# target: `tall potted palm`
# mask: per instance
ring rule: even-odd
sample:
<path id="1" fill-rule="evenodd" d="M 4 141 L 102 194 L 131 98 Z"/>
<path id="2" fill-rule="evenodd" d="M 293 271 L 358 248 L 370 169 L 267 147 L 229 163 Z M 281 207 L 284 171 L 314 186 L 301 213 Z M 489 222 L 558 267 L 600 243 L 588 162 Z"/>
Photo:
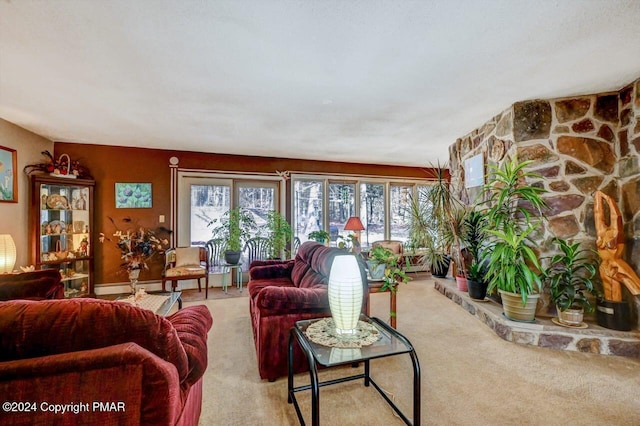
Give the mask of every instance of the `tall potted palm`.
<path id="1" fill-rule="evenodd" d="M 490 165 L 490 178 L 484 189 L 486 208 L 488 243 L 488 268 L 487 272 L 488 290 L 498 289 L 502 299 L 504 315 L 510 319 L 529 322 L 534 320 L 537 302 L 542 285 L 540 275 L 542 270 L 538 257 L 532 248 L 534 244 L 530 238 L 541 221 L 546 204 L 541 195 L 547 190 L 527 183 L 528 179 L 541 178 L 537 174 L 525 170 L 531 161 L 519 162 L 515 156 L 511 159 L 505 161 L 501 167 Z"/>
<path id="2" fill-rule="evenodd" d="M 463 273 L 466 268 L 462 254 L 462 248 L 457 223 L 456 213 L 463 207 L 462 203 L 452 194 L 449 181 L 447 177 L 447 169 L 439 164 L 431 167 L 433 183 L 426 193 L 423 200 L 417 200 L 424 205 L 418 204 L 419 209 L 411 208 L 419 214 L 423 215 L 422 220 L 428 229 L 426 241 L 427 252 L 423 259 L 423 263 L 430 268 L 434 276 L 446 276 L 451 259 L 450 251 L 453 247 L 456 252 L 456 259 L 460 261 Z"/>

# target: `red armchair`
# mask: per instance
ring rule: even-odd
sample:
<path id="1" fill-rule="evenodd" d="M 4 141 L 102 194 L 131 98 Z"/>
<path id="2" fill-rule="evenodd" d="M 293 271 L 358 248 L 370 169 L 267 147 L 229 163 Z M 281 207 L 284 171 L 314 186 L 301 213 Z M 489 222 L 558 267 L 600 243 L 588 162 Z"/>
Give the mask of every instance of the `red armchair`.
<path id="1" fill-rule="evenodd" d="M 15 274 L 4 274 L 0 275 L 0 301 L 19 299 L 39 300 L 46 299 L 60 299 L 64 298 L 64 288 L 59 271 L 55 269 L 46 269 L 31 272 Z"/>
<path id="2" fill-rule="evenodd" d="M 149 311 L 119 302 L 90 299 L 39 301 L 16 300 L 0 303 L 0 393 L 8 401 L 37 402 L 37 411 L 0 412 L 0 424 L 46 424 L 197 425 L 202 403 L 202 376 L 207 366 L 207 333 L 212 324 L 211 316 L 205 305 L 187 307 L 166 318 L 158 316 Z M 63 406 L 72 403 L 89 404 L 69 406 L 65 414 L 49 412 L 51 404 Z M 95 409 L 94 402 L 116 403 L 112 410 Z"/>
<path id="3" fill-rule="evenodd" d="M 326 247 L 316 242 L 308 241 L 301 245 L 294 260 L 282 261 L 253 261 L 250 267 L 248 288 L 250 299 L 250 311 L 259 372 L 262 379 L 273 381 L 277 378 L 287 375 L 287 357 L 289 330 L 299 320 L 330 316 L 327 288 L 331 265 L 335 256 L 347 254 L 344 250 Z M 294 371 L 298 373 L 308 369 L 300 348 L 296 347 Z M 363 280 L 363 295 L 368 295 L 366 272 L 363 261 L 359 257 L 359 263 Z M 363 312 L 366 311 L 367 298 L 363 296 Z"/>

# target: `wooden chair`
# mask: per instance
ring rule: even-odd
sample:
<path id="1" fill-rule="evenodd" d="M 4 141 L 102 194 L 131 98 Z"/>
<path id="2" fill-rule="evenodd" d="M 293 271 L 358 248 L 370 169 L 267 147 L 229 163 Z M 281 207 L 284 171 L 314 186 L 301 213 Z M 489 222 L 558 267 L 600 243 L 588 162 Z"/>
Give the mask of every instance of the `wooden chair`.
<path id="1" fill-rule="evenodd" d="M 162 288 L 165 292 L 165 285 L 166 281 L 171 281 L 172 285 L 172 291 L 176 291 L 177 282 L 181 280 L 190 280 L 194 279 L 198 281 L 198 288 L 201 292 L 201 279 L 205 278 L 205 298 L 208 298 L 209 276 L 209 256 L 205 247 L 179 247 L 165 251 L 165 268 L 162 275 Z"/>

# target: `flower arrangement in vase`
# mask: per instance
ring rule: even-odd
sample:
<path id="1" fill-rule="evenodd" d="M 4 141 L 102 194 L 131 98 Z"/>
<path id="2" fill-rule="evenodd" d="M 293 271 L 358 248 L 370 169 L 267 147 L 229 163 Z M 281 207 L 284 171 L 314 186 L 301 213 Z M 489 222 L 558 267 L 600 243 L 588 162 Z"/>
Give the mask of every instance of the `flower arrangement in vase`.
<path id="1" fill-rule="evenodd" d="M 99 241 L 103 244 L 105 240 L 113 242 L 120 251 L 122 261 L 121 266 L 122 270 L 126 272 L 131 283 L 132 293 L 135 293 L 135 287 L 141 271 L 150 269 L 148 264 L 152 257 L 158 254 L 163 254 L 169 243 L 168 238 L 159 236 L 160 233 L 169 235 L 171 231 L 163 227 L 157 230 L 147 229 L 141 226 L 134 226 L 133 229 L 122 230 L 117 227 L 113 218 L 109 217 L 109 219 L 117 229 L 112 235 L 113 239 L 108 237 L 103 233 L 99 233 Z M 122 220 L 127 223 L 131 222 L 131 218 L 126 218 Z"/>

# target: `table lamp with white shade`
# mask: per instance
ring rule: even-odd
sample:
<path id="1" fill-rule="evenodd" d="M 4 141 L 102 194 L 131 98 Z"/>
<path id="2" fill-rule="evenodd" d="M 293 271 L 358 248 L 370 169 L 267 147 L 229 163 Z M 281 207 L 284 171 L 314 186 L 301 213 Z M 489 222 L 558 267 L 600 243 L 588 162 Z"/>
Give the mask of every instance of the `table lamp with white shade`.
<path id="1" fill-rule="evenodd" d="M 8 234 L 0 234 L 0 273 L 9 273 L 13 272 L 16 260 L 16 247 L 13 238 Z"/>
<path id="2" fill-rule="evenodd" d="M 328 288 L 328 294 L 331 313 L 336 327 L 336 334 L 341 337 L 357 336 L 357 328 L 358 320 L 361 312 L 363 297 L 363 281 L 361 273 L 356 257 L 350 254 L 335 256 L 331 267 Z"/>

